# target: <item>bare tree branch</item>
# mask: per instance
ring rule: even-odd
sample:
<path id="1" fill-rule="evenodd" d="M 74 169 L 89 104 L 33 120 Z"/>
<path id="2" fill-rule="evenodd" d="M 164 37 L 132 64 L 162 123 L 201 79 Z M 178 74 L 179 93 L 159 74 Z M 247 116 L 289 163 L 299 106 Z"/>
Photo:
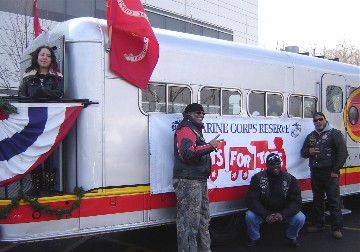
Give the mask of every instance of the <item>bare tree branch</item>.
<path id="1" fill-rule="evenodd" d="M 14 1 L 14 4 L 17 4 L 17 9 L 22 11 L 17 14 L 11 13 L 5 13 L 0 16 L 0 63 L 0 89 L 4 94 L 5 90 L 15 89 L 18 87 L 20 80 L 20 62 L 23 52 L 34 38 L 33 33 L 33 18 L 28 14 L 32 13 L 32 0 L 23 0 L 21 1 Z M 52 21 L 42 20 L 41 25 L 50 29 L 54 25 Z"/>
<path id="2" fill-rule="evenodd" d="M 9 14 L 7 18 L 2 16 L 1 20 L 3 28 L 3 33 L 0 33 L 0 38 L 1 42 L 0 49 L 0 57 L 2 64 L 0 64 L 0 88 L 6 89 L 10 89 L 14 88 L 15 84 L 19 83 L 19 78 L 20 62 L 21 56 L 27 45 L 28 37 L 27 39 L 28 34 L 27 33 L 30 22 L 29 21 L 29 17 L 23 15 L 17 14 Z"/>
<path id="3" fill-rule="evenodd" d="M 353 44 L 344 41 L 340 43 L 334 49 L 330 49 L 325 47 L 323 47 L 320 53 L 321 56 L 323 56 L 328 59 L 339 59 L 340 62 L 346 63 L 354 65 L 360 66 L 360 50 L 356 48 Z M 309 52 L 309 51 L 313 54 L 315 50 L 316 49 L 312 48 L 309 50 L 305 50 L 304 52 Z"/>

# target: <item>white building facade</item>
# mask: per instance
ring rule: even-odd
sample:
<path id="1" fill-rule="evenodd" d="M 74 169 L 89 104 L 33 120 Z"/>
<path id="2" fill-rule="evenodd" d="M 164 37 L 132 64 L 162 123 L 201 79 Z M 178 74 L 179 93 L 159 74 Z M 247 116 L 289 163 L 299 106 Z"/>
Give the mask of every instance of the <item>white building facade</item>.
<path id="1" fill-rule="evenodd" d="M 183 32 L 254 45 L 258 45 L 258 0 L 141 0 L 151 23 L 153 27 Z M 9 93 L 9 89 L 15 92 L 19 81 L 19 61 L 22 53 L 27 46 L 33 39 L 33 0 L 0 0 L 0 93 Z M 49 30 L 59 22 L 78 17 L 88 16 L 105 19 L 106 17 L 106 0 L 37 0 L 38 12 L 42 29 L 45 31 Z"/>
<path id="2" fill-rule="evenodd" d="M 258 0 L 167 0 L 163 1 L 155 0 L 142 0 L 144 6 L 148 13 L 160 13 L 158 15 L 174 14 L 173 19 L 177 17 L 187 23 L 193 23 L 202 25 L 204 27 L 230 34 L 233 36 L 233 41 L 247 44 L 258 45 Z M 168 13 L 161 13 L 161 10 L 163 10 Z M 199 34 L 203 36 L 207 34 Z M 150 22 L 151 20 L 151 14 L 150 15 Z"/>

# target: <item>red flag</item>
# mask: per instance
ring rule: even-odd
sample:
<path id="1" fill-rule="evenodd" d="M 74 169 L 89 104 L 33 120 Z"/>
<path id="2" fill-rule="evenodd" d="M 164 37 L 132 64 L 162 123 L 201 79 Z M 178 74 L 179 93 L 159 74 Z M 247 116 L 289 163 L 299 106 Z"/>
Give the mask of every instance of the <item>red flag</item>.
<path id="1" fill-rule="evenodd" d="M 159 55 L 159 45 L 144 10 L 140 0 L 107 0 L 107 20 L 109 35 L 109 40 L 111 44 L 110 51 L 110 69 L 118 75 L 134 85 L 142 89 L 146 89 L 152 73 L 157 63 Z"/>
<path id="2" fill-rule="evenodd" d="M 37 0 L 34 0 L 33 2 L 33 6 L 34 22 L 34 38 L 38 37 L 42 32 L 42 31 L 38 15 L 37 8 Z"/>

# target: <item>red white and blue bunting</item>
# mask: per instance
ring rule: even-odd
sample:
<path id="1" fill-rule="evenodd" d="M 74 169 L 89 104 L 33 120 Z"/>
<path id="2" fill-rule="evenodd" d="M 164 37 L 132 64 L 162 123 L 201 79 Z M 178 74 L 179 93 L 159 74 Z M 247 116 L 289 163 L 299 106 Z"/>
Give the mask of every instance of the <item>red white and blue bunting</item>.
<path id="1" fill-rule="evenodd" d="M 57 147 L 64 138 L 76 120 L 80 112 L 83 108 L 83 105 L 76 103 L 59 103 L 49 104 L 27 103 L 12 104 L 17 107 L 18 114 L 12 114 L 7 117 L 0 118 L 0 186 L 4 186 L 22 178 L 45 160 Z"/>

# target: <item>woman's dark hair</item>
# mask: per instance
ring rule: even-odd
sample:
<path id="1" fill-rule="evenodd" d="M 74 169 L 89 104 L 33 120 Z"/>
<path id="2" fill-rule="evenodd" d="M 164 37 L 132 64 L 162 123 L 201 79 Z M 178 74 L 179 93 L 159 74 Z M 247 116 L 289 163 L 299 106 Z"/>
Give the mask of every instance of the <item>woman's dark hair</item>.
<path id="1" fill-rule="evenodd" d="M 57 65 L 56 57 L 54 51 L 52 47 L 46 46 L 45 45 L 37 48 L 34 52 L 30 53 L 31 57 L 31 63 L 29 67 L 24 71 L 27 72 L 28 72 L 32 70 L 36 70 L 39 71 L 40 65 L 39 67 L 38 60 L 38 56 L 40 52 L 43 48 L 45 48 L 49 50 L 51 54 L 51 64 L 49 68 L 49 69 L 54 71 L 55 73 L 58 72 L 59 72 L 58 63 Z"/>

